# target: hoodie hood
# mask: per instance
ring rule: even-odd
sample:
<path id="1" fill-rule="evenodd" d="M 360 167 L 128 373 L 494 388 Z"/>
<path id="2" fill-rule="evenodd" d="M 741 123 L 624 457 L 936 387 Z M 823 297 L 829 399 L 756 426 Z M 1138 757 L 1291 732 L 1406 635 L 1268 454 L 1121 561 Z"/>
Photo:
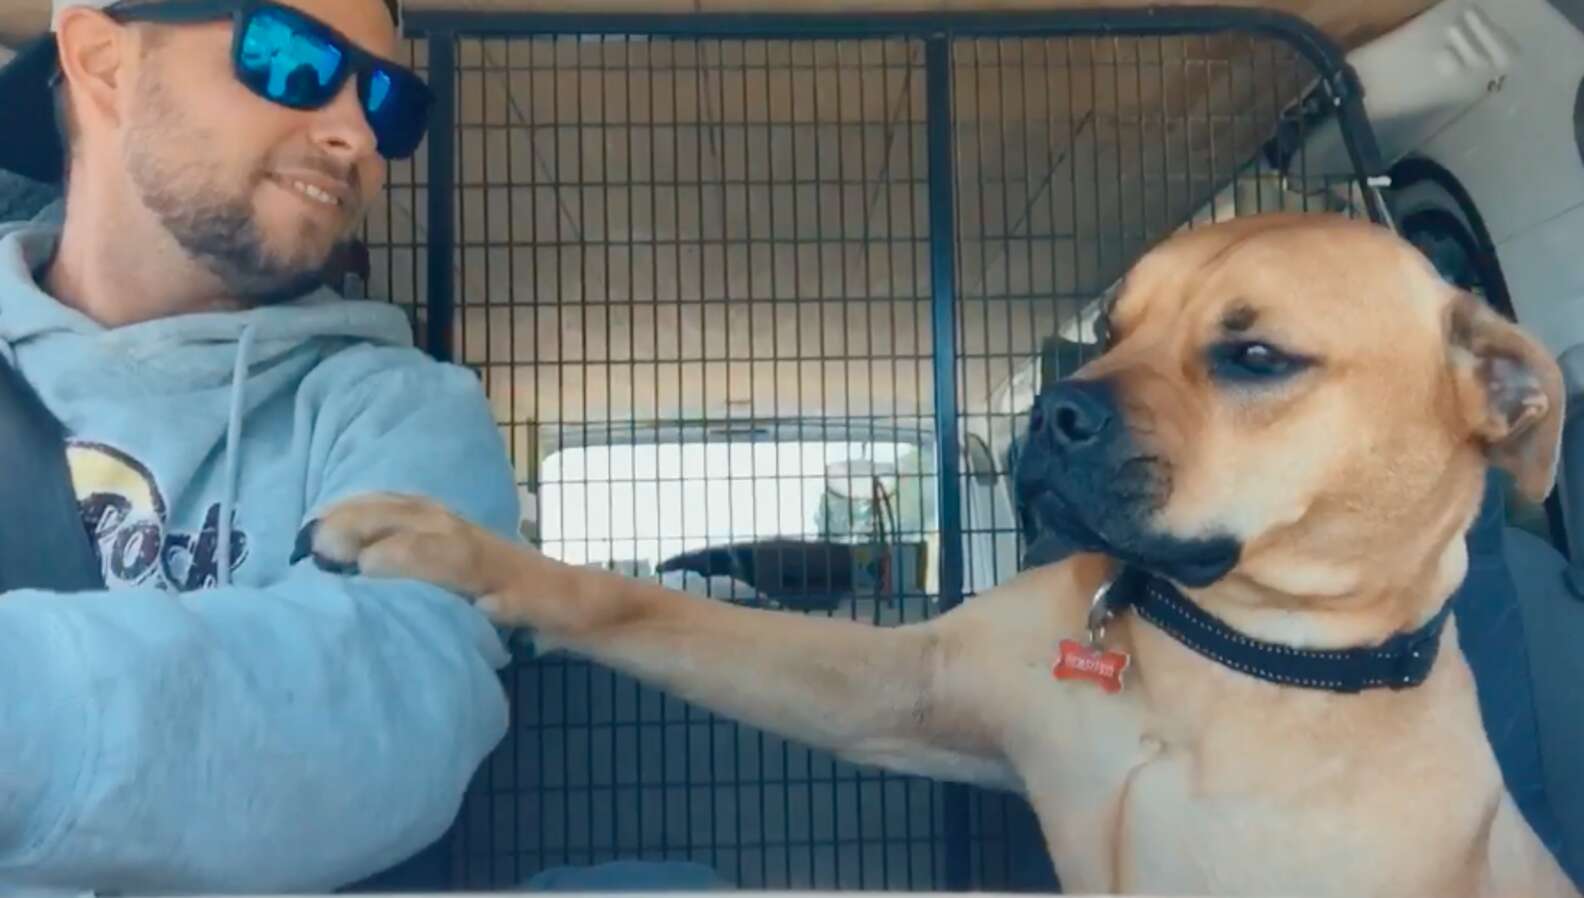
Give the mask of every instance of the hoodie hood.
<path id="1" fill-rule="evenodd" d="M 60 234 L 58 221 L 46 211 L 30 222 L 0 225 L 0 345 L 8 356 L 28 344 L 57 343 L 72 345 L 83 361 L 96 367 L 91 379 L 102 384 L 104 363 L 139 382 L 140 389 L 159 389 L 167 379 L 187 389 L 219 386 L 234 379 L 238 347 L 245 331 L 252 335 L 246 362 L 249 371 L 266 367 L 307 344 L 328 339 L 411 347 L 410 323 L 399 307 L 383 302 L 345 299 L 324 287 L 291 302 L 244 311 L 187 314 L 109 329 L 47 295 L 35 281 L 35 273 L 48 261 Z"/>

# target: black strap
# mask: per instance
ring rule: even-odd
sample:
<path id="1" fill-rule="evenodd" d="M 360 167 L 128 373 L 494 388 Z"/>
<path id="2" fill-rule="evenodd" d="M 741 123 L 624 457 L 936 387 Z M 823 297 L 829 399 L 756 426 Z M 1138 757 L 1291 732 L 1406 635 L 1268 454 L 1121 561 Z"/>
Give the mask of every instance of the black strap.
<path id="1" fill-rule="evenodd" d="M 1382 687 L 1401 689 L 1419 685 L 1428 676 L 1437 655 L 1441 633 L 1452 606 L 1449 600 L 1430 620 L 1414 631 L 1395 634 L 1377 645 L 1336 649 L 1303 649 L 1257 640 L 1242 634 L 1188 599 L 1171 582 L 1129 566 L 1114 582 L 1105 601 L 1112 613 L 1130 605 L 1139 616 L 1191 649 L 1231 669 L 1277 684 L 1347 693 Z"/>
<path id="2" fill-rule="evenodd" d="M 63 591 L 105 589 L 100 560 L 90 541 L 72 485 L 66 459 L 64 429 L 12 365 L 0 357 L 0 591 L 30 588 Z"/>

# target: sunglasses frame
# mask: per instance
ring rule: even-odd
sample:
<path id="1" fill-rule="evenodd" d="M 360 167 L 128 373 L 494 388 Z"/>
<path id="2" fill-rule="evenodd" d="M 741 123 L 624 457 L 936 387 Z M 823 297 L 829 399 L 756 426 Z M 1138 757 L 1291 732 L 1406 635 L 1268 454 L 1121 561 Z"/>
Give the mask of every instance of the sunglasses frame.
<path id="1" fill-rule="evenodd" d="M 261 10 L 278 12 L 288 17 L 302 20 L 320 31 L 345 58 L 333 83 L 327 86 L 325 100 L 312 104 L 294 104 L 260 94 L 249 85 L 249 89 L 268 102 L 300 110 L 319 109 L 330 103 L 345 87 L 348 80 L 382 70 L 395 73 L 415 94 L 413 102 L 421 111 L 420 136 L 412 151 L 386 158 L 407 158 L 413 154 L 427 132 L 430 114 L 436 99 L 432 89 L 412 69 L 364 50 L 340 31 L 303 11 L 269 0 L 123 0 L 103 10 L 112 20 L 122 23 L 138 22 L 171 25 L 191 25 L 230 19 L 233 25 L 231 56 L 234 73 L 243 84 L 241 59 L 246 20 Z M 364 106 L 365 118 L 370 113 Z"/>

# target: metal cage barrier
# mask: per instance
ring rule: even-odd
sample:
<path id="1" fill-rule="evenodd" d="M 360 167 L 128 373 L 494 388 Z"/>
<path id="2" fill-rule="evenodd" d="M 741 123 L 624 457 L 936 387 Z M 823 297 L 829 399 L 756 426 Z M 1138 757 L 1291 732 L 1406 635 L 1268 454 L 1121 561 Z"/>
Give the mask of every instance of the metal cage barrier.
<path id="1" fill-rule="evenodd" d="M 1006 479 L 1034 389 L 1094 354 L 1090 323 L 1119 276 L 1146 246 L 1181 226 L 1266 209 L 1345 211 L 1389 223 L 1372 179 L 1382 171 L 1356 81 L 1331 42 L 1297 19 L 1254 9 L 1181 8 L 952 15 L 559 15 L 412 11 L 407 52 L 440 96 L 432 136 L 414 159 L 394 165 L 384 205 L 367 223 L 372 295 L 406 305 L 428 351 L 475 368 L 492 398 L 523 486 L 526 533 L 559 557 L 705 587 L 748 588 L 721 601 L 760 602 L 783 613 L 842 614 L 884 625 L 933 617 L 1018 571 L 1021 539 Z M 513 730 L 480 771 L 452 833 L 431 851 L 427 888 L 517 889 L 548 869 L 622 859 L 695 860 L 741 888 L 965 890 L 1056 888 L 1036 823 L 1022 799 L 864 769 L 715 716 L 593 664 L 523 653 L 504 674 L 513 705 Z M 787 557 L 699 550 L 788 532 L 822 540 L 823 559 L 783 544 Z M 1308 168 L 1319 128 L 1341 136 L 1325 171 Z M 869 470 L 868 479 L 844 493 L 830 472 Z"/>

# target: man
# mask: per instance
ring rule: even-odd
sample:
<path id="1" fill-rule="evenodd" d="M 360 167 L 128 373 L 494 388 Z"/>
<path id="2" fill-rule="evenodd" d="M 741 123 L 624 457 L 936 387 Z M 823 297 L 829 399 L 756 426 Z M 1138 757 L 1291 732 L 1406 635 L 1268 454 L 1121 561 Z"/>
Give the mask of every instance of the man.
<path id="1" fill-rule="evenodd" d="M 0 227 L 0 357 L 23 375 L 67 430 L 71 484 L 108 588 L 67 593 L 17 588 L 0 596 L 0 892 L 329 891 L 390 867 L 435 841 L 453 820 L 471 774 L 506 731 L 507 709 L 496 671 L 508 659 L 493 627 L 464 601 L 425 585 L 332 576 L 293 556 L 301 527 L 331 501 L 377 488 L 427 494 L 501 534 L 515 537 L 518 515 L 509 459 L 476 378 L 413 349 L 405 316 L 387 303 L 344 301 L 318 285 L 322 268 L 379 190 L 387 158 L 409 154 L 423 132 L 424 86 L 389 60 L 397 40 L 395 0 L 285 0 L 283 5 L 182 0 L 55 0 L 50 36 L 21 53 L 0 77 L 0 168 L 10 147 L 61 136 L 66 192 L 63 224 L 50 216 Z"/>

